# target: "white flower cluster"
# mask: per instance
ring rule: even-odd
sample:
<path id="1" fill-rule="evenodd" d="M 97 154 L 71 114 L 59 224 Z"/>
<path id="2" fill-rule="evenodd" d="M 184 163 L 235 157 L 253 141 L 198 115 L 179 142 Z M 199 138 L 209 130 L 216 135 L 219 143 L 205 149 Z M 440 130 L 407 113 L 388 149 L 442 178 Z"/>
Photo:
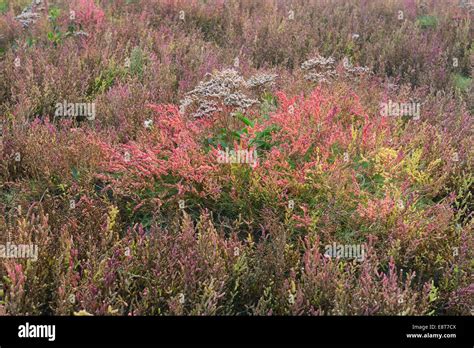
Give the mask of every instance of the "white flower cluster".
<path id="1" fill-rule="evenodd" d="M 311 70 L 317 68 L 317 67 L 332 68 L 335 62 L 335 61 L 333 57 L 326 58 L 319 55 L 316 57 L 308 60 L 302 63 L 301 68 L 304 70 Z"/>
<path id="2" fill-rule="evenodd" d="M 237 92 L 225 96 L 224 100 L 224 104 L 228 106 L 235 106 L 244 109 L 246 109 L 250 107 L 254 104 L 259 102 L 256 100 L 247 98 L 243 93 Z"/>
<path id="3" fill-rule="evenodd" d="M 261 73 L 252 77 L 246 81 L 246 84 L 248 88 L 254 88 L 266 85 L 270 85 L 273 84 L 276 79 L 278 75 L 274 74 L 269 74 Z"/>
<path id="4" fill-rule="evenodd" d="M 205 100 L 203 100 L 199 105 L 197 111 L 192 115 L 196 117 L 201 117 L 212 114 L 214 112 L 221 110 L 218 106 L 217 102 Z"/>
<path id="5" fill-rule="evenodd" d="M 371 73 L 370 68 L 366 67 L 358 66 L 353 66 L 349 64 L 345 64 L 343 65 L 346 72 L 346 73 L 356 75 L 361 75 Z"/>
<path id="6" fill-rule="evenodd" d="M 317 57 L 313 58 L 302 63 L 301 69 L 307 72 L 304 76 L 306 80 L 319 83 L 328 82 L 332 79 L 338 75 L 335 66 L 335 62 L 334 58 L 330 57 L 326 58 L 318 55 Z M 370 73 L 370 69 L 368 67 L 354 66 L 349 62 L 348 58 L 344 58 L 343 63 L 343 67 L 346 75 L 361 75 L 365 74 Z"/>
<path id="7" fill-rule="evenodd" d="M 233 107 L 238 111 L 242 111 L 259 102 L 249 97 L 243 91 L 249 90 L 273 83 L 278 75 L 259 74 L 252 77 L 246 81 L 235 69 L 227 69 L 210 74 L 210 79 L 206 81 L 201 81 L 194 89 L 187 93 L 180 103 L 180 112 L 184 113 L 189 106 L 196 105 L 196 110 L 191 115 L 195 117 L 203 117 L 211 114 L 214 112 L 222 110 L 222 105 Z"/>
<path id="8" fill-rule="evenodd" d="M 30 24 L 34 24 L 35 23 L 38 18 L 39 20 L 40 14 L 36 11 L 40 11 L 44 9 L 43 7 L 38 7 L 36 6 L 41 4 L 41 1 L 33 0 L 31 4 L 25 8 L 23 10 L 21 14 L 15 17 L 15 19 L 19 21 L 22 25 L 25 28 L 29 27 Z"/>
<path id="9" fill-rule="evenodd" d="M 319 83 L 327 82 L 331 79 L 337 75 L 337 73 L 334 66 L 335 62 L 334 58 L 330 57 L 326 58 L 318 55 L 317 57 L 308 60 L 302 63 L 301 69 L 307 71 L 306 75 L 304 76 L 306 80 Z"/>
<path id="10" fill-rule="evenodd" d="M 474 11 L 474 2 L 471 0 L 460 0 L 459 3 L 459 7 L 465 9 L 467 9 L 469 12 Z"/>

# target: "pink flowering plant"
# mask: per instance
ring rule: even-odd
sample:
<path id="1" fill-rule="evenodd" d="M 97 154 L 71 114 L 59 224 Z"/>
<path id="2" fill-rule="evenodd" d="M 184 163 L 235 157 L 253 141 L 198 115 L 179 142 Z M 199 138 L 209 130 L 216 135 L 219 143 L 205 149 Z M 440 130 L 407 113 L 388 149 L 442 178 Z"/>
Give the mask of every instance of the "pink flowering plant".
<path id="1" fill-rule="evenodd" d="M 459 8 L 456 2 L 380 1 L 284 2 L 262 1 L 49 1 L 0 0 L 0 305 L 0 314 L 13 315 L 470 315 L 472 310 L 473 222 L 473 174 L 472 13 Z M 13 253 L 12 245 L 37 247 L 37 255 Z"/>

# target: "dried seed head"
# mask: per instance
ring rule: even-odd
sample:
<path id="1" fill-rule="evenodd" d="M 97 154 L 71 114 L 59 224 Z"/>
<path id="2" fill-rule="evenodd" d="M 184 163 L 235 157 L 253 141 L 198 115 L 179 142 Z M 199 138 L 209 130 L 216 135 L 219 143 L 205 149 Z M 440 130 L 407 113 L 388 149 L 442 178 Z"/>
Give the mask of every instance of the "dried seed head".
<path id="1" fill-rule="evenodd" d="M 221 111 L 223 106 L 233 107 L 238 111 L 244 111 L 259 101 L 251 98 L 246 94 L 250 89 L 273 83 L 277 76 L 273 74 L 266 74 L 262 73 L 254 76 L 245 81 L 243 77 L 234 69 L 225 69 L 206 76 L 208 80 L 200 82 L 194 89 L 187 93 L 180 103 L 180 112 L 184 113 L 189 106 L 195 105 L 195 111 L 191 115 L 195 117 L 202 117 L 210 115 L 217 111 Z"/>

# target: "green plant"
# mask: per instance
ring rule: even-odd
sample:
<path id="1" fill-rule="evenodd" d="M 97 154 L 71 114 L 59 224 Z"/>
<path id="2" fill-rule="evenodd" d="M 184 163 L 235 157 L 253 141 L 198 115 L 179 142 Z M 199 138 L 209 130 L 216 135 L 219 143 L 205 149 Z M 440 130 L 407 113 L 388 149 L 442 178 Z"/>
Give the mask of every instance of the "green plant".
<path id="1" fill-rule="evenodd" d="M 9 5 L 8 0 L 0 0 L 0 13 L 6 13 L 8 11 L 9 7 Z"/>
<path id="2" fill-rule="evenodd" d="M 458 73 L 457 73 L 453 75 L 453 79 L 455 87 L 464 92 L 468 91 L 471 87 L 472 83 L 472 78 L 468 77 Z"/>
<path id="3" fill-rule="evenodd" d="M 434 16 L 427 15 L 423 15 L 423 16 L 418 17 L 416 21 L 417 25 L 421 27 L 423 29 L 434 28 L 437 26 L 438 22 L 437 18 Z"/>

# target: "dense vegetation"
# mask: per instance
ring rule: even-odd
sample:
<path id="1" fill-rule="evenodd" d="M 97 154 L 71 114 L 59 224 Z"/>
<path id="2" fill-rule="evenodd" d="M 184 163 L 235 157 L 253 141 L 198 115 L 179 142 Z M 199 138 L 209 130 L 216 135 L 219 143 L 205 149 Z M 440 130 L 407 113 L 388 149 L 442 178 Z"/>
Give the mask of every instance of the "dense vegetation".
<path id="1" fill-rule="evenodd" d="M 268 315 L 421 315 L 470 314 L 473 307 L 473 113 L 472 72 L 474 54 L 472 22 L 474 7 L 455 1 L 392 0 L 388 1 L 150 0 L 88 0 L 60 1 L 0 0 L 0 244 L 37 245 L 38 259 L 0 257 L 0 312 L 9 315 L 170 315 Z M 327 256 L 326 246 L 335 244 L 363 246 L 365 253 L 362 259 Z M 237 151 L 254 156 L 247 162 L 235 159 Z"/>

